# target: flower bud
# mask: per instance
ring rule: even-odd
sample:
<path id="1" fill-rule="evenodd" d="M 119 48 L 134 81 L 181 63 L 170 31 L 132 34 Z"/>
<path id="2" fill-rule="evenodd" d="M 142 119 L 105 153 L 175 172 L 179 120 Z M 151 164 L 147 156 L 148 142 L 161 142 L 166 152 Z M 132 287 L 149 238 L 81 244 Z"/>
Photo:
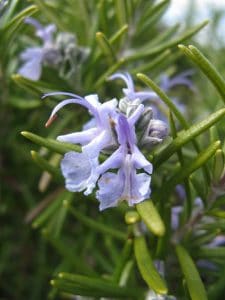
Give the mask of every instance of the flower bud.
<path id="1" fill-rule="evenodd" d="M 168 128 L 166 123 L 160 120 L 156 119 L 151 119 L 140 141 L 140 144 L 145 147 L 150 148 L 160 143 L 165 139 L 168 134 Z"/>
<path id="2" fill-rule="evenodd" d="M 125 97 L 121 99 L 120 98 L 119 105 L 119 110 L 123 113 L 128 117 L 134 112 L 141 103 L 142 102 L 138 99 L 131 101 L 126 97 Z"/>
<path id="3" fill-rule="evenodd" d="M 152 121 L 153 115 L 153 111 L 151 107 L 149 105 L 147 108 L 146 106 L 142 115 L 137 124 L 137 128 L 138 130 L 142 130 L 146 128 L 148 125 L 150 121 L 151 119 Z"/>

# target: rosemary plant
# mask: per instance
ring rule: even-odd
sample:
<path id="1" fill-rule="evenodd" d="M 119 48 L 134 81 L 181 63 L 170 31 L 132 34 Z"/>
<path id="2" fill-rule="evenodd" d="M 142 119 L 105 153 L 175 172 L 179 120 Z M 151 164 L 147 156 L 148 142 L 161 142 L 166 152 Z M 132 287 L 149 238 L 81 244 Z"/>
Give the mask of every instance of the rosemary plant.
<path id="1" fill-rule="evenodd" d="M 1 173 L 3 180 L 0 210 L 2 227 L 1 231 L 0 272 L 1 277 L 0 292 L 2 299 L 124 299 L 151 300 L 162 299 L 222 300 L 225 293 L 225 179 L 224 158 L 225 80 L 219 70 L 224 60 L 221 54 L 219 64 L 207 50 L 195 45 L 194 36 L 207 25 L 208 20 L 187 29 L 184 24 L 175 24 L 169 28 L 161 22 L 161 18 L 170 4 L 170 0 L 112 0 L 32 1 L 4 0 L 0 2 L 0 70 L 2 142 Z M 216 56 L 219 50 L 210 45 Z"/>

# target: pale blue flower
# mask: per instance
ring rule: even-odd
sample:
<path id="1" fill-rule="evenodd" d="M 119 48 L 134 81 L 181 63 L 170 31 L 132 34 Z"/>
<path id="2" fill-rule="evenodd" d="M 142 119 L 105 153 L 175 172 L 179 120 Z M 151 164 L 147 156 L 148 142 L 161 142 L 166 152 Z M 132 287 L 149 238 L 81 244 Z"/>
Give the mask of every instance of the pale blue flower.
<path id="1" fill-rule="evenodd" d="M 136 145 L 135 124 L 140 117 L 144 109 L 144 105 L 140 105 L 128 120 L 123 114 L 119 115 L 116 126 L 116 130 L 118 137 L 119 147 L 107 160 L 98 167 L 97 172 L 102 175 L 98 182 L 99 189 L 97 192 L 97 198 L 100 202 L 100 210 L 102 210 L 111 207 L 117 206 L 120 201 L 126 200 L 130 206 L 149 198 L 151 190 L 150 191 L 150 186 L 152 170 L 152 164 L 145 158 Z M 117 173 L 109 172 L 105 172 L 113 169 L 118 169 Z M 142 168 L 145 172 L 138 172 L 136 171 Z"/>
<path id="2" fill-rule="evenodd" d="M 26 78 L 33 80 L 38 80 L 41 76 L 42 67 L 44 63 L 51 65 L 56 65 L 60 62 L 62 58 L 59 50 L 55 47 L 54 42 L 54 35 L 56 28 L 54 24 L 51 24 L 45 27 L 41 25 L 38 21 L 32 18 L 26 18 L 25 23 L 30 24 L 34 26 L 36 30 L 36 36 L 40 38 L 43 44 L 39 47 L 31 47 L 22 52 L 20 57 L 23 62 L 23 64 L 18 71 L 19 74 Z"/>
<path id="3" fill-rule="evenodd" d="M 35 35 L 40 38 L 46 45 L 48 44 L 52 44 L 53 42 L 53 34 L 54 34 L 56 30 L 56 26 L 54 24 L 50 24 L 46 26 L 40 25 L 42 24 L 35 19 L 30 17 L 29 17 L 25 19 L 25 23 L 28 24 L 33 25 L 36 30 Z"/>
<path id="4" fill-rule="evenodd" d="M 82 131 L 68 134 L 56 137 L 60 141 L 75 144 L 80 144 L 82 147 L 82 153 L 70 152 L 66 154 L 61 162 L 61 166 L 62 172 L 66 180 L 66 188 L 73 192 L 86 190 L 85 194 L 91 193 L 99 176 L 97 171 L 98 161 L 98 157 L 101 151 L 103 151 L 117 142 L 116 141 L 113 132 L 113 128 L 114 124 L 112 122 L 116 117 L 117 100 L 113 99 L 102 104 L 99 101 L 97 95 L 90 95 L 83 98 L 77 95 L 70 93 L 56 92 L 47 94 L 43 97 L 54 95 L 63 95 L 72 97 L 61 102 L 53 109 L 53 110 L 47 123 L 47 126 L 55 117 L 57 112 L 63 107 L 68 104 L 79 104 L 87 108 L 90 114 L 92 115 L 95 122 L 93 122 L 93 126 Z"/>
<path id="5" fill-rule="evenodd" d="M 113 99 L 103 103 L 100 103 L 97 95 L 92 95 L 81 97 L 73 93 L 61 92 L 56 92 L 47 94 L 43 97 L 61 95 L 69 97 L 68 99 L 62 101 L 54 108 L 46 125 L 47 127 L 55 118 L 57 112 L 67 104 L 79 104 L 86 108 L 91 116 L 91 120 L 83 126 L 82 131 L 61 135 L 57 137 L 58 141 L 81 145 L 81 153 L 71 151 L 65 154 L 61 162 L 61 168 L 66 184 L 66 188 L 73 192 L 79 192 L 83 191 L 86 195 L 91 193 L 96 186 L 97 188 L 96 196 L 100 203 L 100 210 L 116 206 L 123 200 L 127 201 L 128 205 L 132 206 L 149 198 L 151 191 L 150 187 L 152 170 L 152 165 L 141 152 L 138 146 L 141 143 L 140 136 L 145 147 L 149 142 L 155 144 L 161 142 L 167 134 L 167 127 L 162 121 L 152 119 L 152 112 L 150 107 L 145 107 L 141 102 L 146 100 L 147 94 L 139 92 L 135 92 L 133 82 L 128 72 L 124 78 L 127 81 L 128 89 L 132 91 L 128 100 L 130 107 L 129 112 L 121 110 L 117 100 Z M 109 155 L 103 163 L 99 163 L 99 154 Z"/>
<path id="6" fill-rule="evenodd" d="M 55 68 L 57 67 L 59 75 L 60 76 L 67 79 L 72 79 L 77 74 L 79 78 L 79 72 L 82 65 L 87 58 L 90 52 L 89 48 L 77 45 L 76 36 L 73 34 L 66 32 L 62 32 L 55 35 L 56 30 L 56 26 L 53 24 L 48 25 L 45 27 L 41 25 L 38 21 L 32 18 L 26 18 L 25 23 L 32 25 L 35 29 L 36 36 L 40 38 L 42 42 L 41 46 L 35 47 L 31 47 L 22 52 L 21 56 L 20 56 L 23 63 L 22 67 L 19 69 L 18 73 L 27 78 L 32 80 L 36 80 L 40 79 L 43 65 L 46 65 Z"/>
<path id="7" fill-rule="evenodd" d="M 138 99 L 139 100 L 142 102 L 146 100 L 153 100 L 158 99 L 158 95 L 155 92 L 151 91 L 142 91 L 144 92 L 135 91 L 134 83 L 132 78 L 128 72 L 124 73 L 116 73 L 112 75 L 107 79 L 111 80 L 118 79 L 122 79 L 126 84 L 127 87 L 122 89 L 123 92 L 128 101 L 132 102 L 133 101 Z"/>
<path id="8" fill-rule="evenodd" d="M 76 36 L 73 34 L 65 32 L 63 32 L 58 34 L 56 38 L 55 45 L 60 52 L 62 56 L 62 62 L 60 63 L 59 74 L 61 77 L 65 78 L 70 79 L 75 75 L 79 77 L 82 66 L 82 65 L 90 54 L 90 48 L 86 47 L 79 46 L 76 39 Z"/>
<path id="9" fill-rule="evenodd" d="M 180 86 L 185 86 L 191 90 L 195 91 L 193 84 L 190 78 L 189 77 L 193 75 L 194 72 L 191 70 L 187 70 L 171 78 L 165 74 L 160 77 L 160 87 L 166 92 L 167 92 L 176 86 L 182 85 Z"/>
<path id="10" fill-rule="evenodd" d="M 95 121 L 93 127 L 87 129 L 82 131 L 59 136 L 57 138 L 59 141 L 82 145 L 82 151 L 86 153 L 90 158 L 95 158 L 99 156 L 100 151 L 104 150 L 104 149 L 114 145 L 116 142 L 115 137 L 113 131 L 113 124 L 112 120 L 115 119 L 116 113 L 116 108 L 118 103 L 116 99 L 113 99 L 104 103 L 100 103 L 97 95 L 90 95 L 83 98 L 77 95 L 70 93 L 58 92 L 46 94 L 44 97 L 52 95 L 64 95 L 72 97 L 63 101 L 58 104 L 53 110 L 51 115 L 49 119 L 51 121 L 59 110 L 63 107 L 68 104 L 79 104 L 87 108 L 90 114 L 94 117 Z"/>
<path id="11" fill-rule="evenodd" d="M 207 244 L 208 247 L 213 248 L 223 246 L 225 246 L 225 235 L 221 234 L 220 234 L 214 238 L 209 244 Z"/>
<path id="12" fill-rule="evenodd" d="M 21 59 L 24 63 L 18 71 L 18 73 L 24 77 L 35 81 L 39 79 L 41 75 L 42 67 L 43 56 L 43 52 L 41 47 L 34 47 L 32 48 L 28 48 L 24 51 L 22 52 L 20 57 Z"/>

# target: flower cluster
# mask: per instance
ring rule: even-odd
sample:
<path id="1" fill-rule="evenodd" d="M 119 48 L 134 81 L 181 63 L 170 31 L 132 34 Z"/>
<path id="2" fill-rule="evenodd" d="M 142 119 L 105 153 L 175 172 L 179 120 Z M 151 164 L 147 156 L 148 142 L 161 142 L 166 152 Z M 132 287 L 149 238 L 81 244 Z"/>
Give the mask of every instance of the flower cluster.
<path id="1" fill-rule="evenodd" d="M 56 26 L 52 24 L 48 25 L 45 27 L 41 25 L 38 21 L 32 18 L 26 18 L 25 23 L 33 25 L 36 30 L 36 36 L 40 38 L 42 42 L 42 46 L 30 47 L 21 53 L 20 57 L 23 63 L 18 72 L 18 73 L 24 77 L 35 81 L 40 79 L 42 71 L 42 67 L 45 65 L 55 68 L 57 67 L 59 70 L 59 75 L 68 78 L 68 79 L 74 74 L 81 64 L 87 57 L 89 53 L 89 49 L 82 47 L 78 46 L 74 35 L 66 32 L 60 33 L 55 37 L 54 36 L 56 30 Z"/>
<path id="2" fill-rule="evenodd" d="M 140 150 L 140 146 L 148 145 L 148 148 L 162 142 L 167 135 L 167 125 L 161 120 L 154 119 L 150 105 L 145 106 L 142 102 L 146 99 L 156 95 L 151 92 L 135 92 L 133 82 L 129 74 L 118 73 L 110 78 L 113 79 L 118 77 L 124 79 L 128 86 L 125 90 L 125 97 L 119 100 L 113 99 L 101 104 L 97 95 L 89 95 L 84 98 L 71 93 L 57 92 L 46 94 L 44 97 L 55 95 L 62 95 L 70 97 L 59 103 L 53 110 L 47 124 L 51 123 L 58 111 L 67 104 L 79 104 L 86 108 L 92 117 L 91 121 L 85 124 L 82 131 L 59 136 L 56 138 L 60 141 L 75 144 L 81 144 L 82 153 L 72 151 L 65 154 L 61 162 L 61 169 L 66 182 L 66 188 L 73 192 L 79 192 L 84 191 L 85 195 L 91 194 L 94 188 L 98 187 L 96 195 L 100 203 L 100 210 L 112 207 L 117 206 L 120 201 L 126 200 L 130 206 L 149 198 L 151 191 L 150 186 L 152 170 L 152 165 Z M 105 159 L 100 165 L 99 160 L 100 154 L 104 154 Z"/>
<path id="3" fill-rule="evenodd" d="M 125 98 L 120 101 L 120 109 L 123 111 L 128 109 L 129 114 L 129 110 L 133 108 L 136 103 L 137 106 L 140 102 L 145 103 L 145 106 L 151 107 L 151 113 L 153 113 L 155 118 L 162 120 L 165 122 L 167 122 L 166 114 L 167 108 L 165 104 L 158 96 L 154 91 L 147 90 L 136 92 L 131 76 L 127 73 L 123 74 L 117 73 L 108 78 L 111 80 L 116 79 L 121 79 L 125 82 L 127 87 L 122 90 L 124 94 Z M 183 86 L 194 92 L 195 88 L 190 78 L 193 74 L 193 70 L 187 70 L 173 77 L 169 77 L 168 75 L 164 74 L 160 76 L 160 88 L 166 93 L 178 86 Z M 182 104 L 176 99 L 172 99 L 181 112 L 185 113 L 186 107 Z M 147 116 L 148 117 L 148 111 Z"/>

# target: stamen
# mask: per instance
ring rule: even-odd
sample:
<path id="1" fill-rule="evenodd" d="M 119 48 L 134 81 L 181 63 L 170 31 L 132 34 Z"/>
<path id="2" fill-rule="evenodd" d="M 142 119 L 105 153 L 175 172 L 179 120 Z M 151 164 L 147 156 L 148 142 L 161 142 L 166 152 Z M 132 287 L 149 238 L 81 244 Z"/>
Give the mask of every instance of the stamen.
<path id="1" fill-rule="evenodd" d="M 50 126 L 52 123 L 57 117 L 56 113 L 54 116 L 53 114 L 53 116 L 49 118 L 45 125 L 46 128 Z"/>

